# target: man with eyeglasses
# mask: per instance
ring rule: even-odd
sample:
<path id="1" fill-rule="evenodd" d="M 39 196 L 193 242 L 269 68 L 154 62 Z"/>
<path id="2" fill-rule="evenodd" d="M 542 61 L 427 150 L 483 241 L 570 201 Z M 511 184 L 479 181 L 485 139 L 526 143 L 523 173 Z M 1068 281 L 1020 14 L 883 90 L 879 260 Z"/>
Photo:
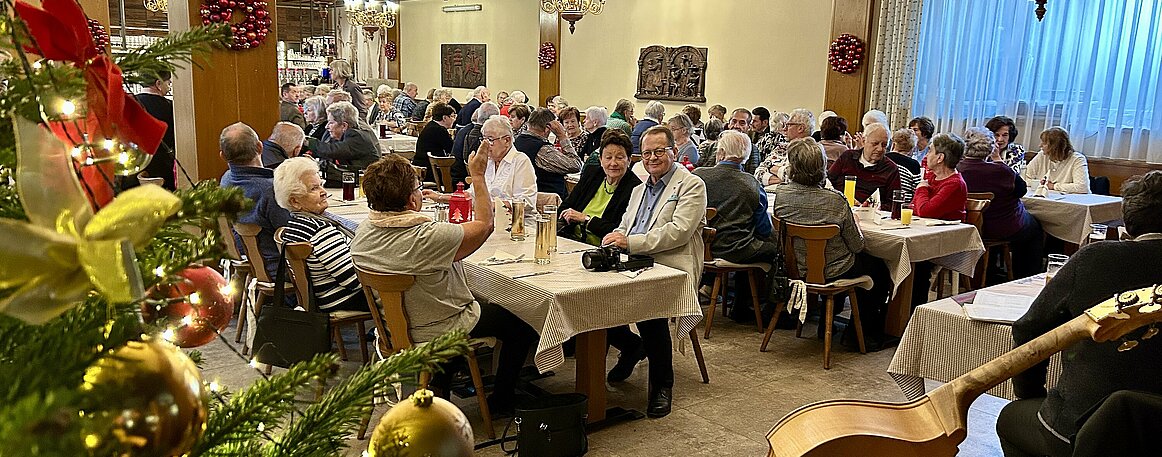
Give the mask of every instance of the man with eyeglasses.
<path id="1" fill-rule="evenodd" d="M 634 188 L 630 196 L 629 205 L 618 228 L 603 238 L 602 245 L 614 245 L 632 254 L 651 255 L 657 263 L 687 272 L 686 286 L 691 294 L 696 294 L 697 284 L 701 276 L 704 253 L 701 232 L 706 223 L 705 216 L 707 196 L 705 183 L 682 167 L 675 165 L 676 155 L 674 135 L 666 126 L 654 126 L 642 135 L 641 146 L 642 164 L 649 175 L 644 183 Z M 649 390 L 647 416 L 656 418 L 668 415 L 671 410 L 673 379 L 672 352 L 668 316 L 637 323 L 649 364 Z M 627 325 L 609 331 L 628 331 Z"/>
<path id="2" fill-rule="evenodd" d="M 727 130 L 731 130 L 738 131 L 749 136 L 749 132 L 751 127 L 752 115 L 750 111 L 744 108 L 738 108 L 733 111 L 727 125 Z M 745 162 L 745 170 L 749 173 L 754 174 L 759 163 L 763 160 L 760 152 L 756 146 L 752 143 L 750 159 Z"/>
<path id="3" fill-rule="evenodd" d="M 554 148 L 548 140 L 549 132 L 554 133 L 557 138 L 568 138 L 565 129 L 550 110 L 540 107 L 530 115 L 527 122 L 528 132 L 517 135 L 513 143 L 517 150 L 526 154 L 534 165 L 538 190 L 539 192 L 556 193 L 564 200 L 566 196 L 565 175 L 580 172 L 582 163 L 570 141 L 562 141 L 561 149 Z"/>
<path id="4" fill-rule="evenodd" d="M 784 133 L 786 141 L 776 146 L 757 168 L 754 174 L 763 186 L 778 184 L 785 180 L 786 172 L 784 168 L 787 160 L 787 149 L 791 141 L 802 138 L 810 137 L 815 129 L 815 122 L 813 114 L 808 110 L 801 108 L 792 111 L 789 118 L 785 123 Z"/>

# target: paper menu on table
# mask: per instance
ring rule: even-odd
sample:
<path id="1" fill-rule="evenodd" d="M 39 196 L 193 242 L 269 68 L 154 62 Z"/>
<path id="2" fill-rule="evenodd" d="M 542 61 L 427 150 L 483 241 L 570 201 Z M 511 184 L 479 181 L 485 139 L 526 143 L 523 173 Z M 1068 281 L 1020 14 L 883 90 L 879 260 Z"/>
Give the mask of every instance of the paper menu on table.
<path id="1" fill-rule="evenodd" d="M 963 304 L 963 309 L 967 318 L 971 320 L 1009 324 L 1013 323 L 1027 312 L 1035 297 L 1022 295 L 1003 294 L 980 289 L 976 294 L 972 302 Z"/>

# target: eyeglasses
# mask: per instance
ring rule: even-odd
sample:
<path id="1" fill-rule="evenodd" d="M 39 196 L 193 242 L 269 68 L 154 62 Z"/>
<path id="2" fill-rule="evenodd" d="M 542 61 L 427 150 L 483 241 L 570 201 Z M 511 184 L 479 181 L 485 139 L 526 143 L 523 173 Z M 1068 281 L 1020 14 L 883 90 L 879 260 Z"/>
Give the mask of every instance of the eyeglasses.
<path id="1" fill-rule="evenodd" d="M 664 147 L 651 150 L 641 150 L 641 154 L 643 158 L 651 157 L 661 157 L 674 150 L 674 147 Z"/>
<path id="2" fill-rule="evenodd" d="M 503 136 L 494 138 L 488 137 L 484 137 L 484 140 L 491 144 L 492 143 L 505 139 L 512 138 L 510 135 L 505 135 Z"/>

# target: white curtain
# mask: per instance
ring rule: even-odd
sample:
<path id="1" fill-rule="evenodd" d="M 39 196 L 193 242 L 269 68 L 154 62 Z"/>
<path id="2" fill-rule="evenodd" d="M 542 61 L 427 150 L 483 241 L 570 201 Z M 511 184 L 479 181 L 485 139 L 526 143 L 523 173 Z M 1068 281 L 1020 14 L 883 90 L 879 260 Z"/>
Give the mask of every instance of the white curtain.
<path id="1" fill-rule="evenodd" d="M 919 46 L 924 0 L 884 0 L 881 4 L 876 39 L 876 52 L 871 67 L 872 82 L 870 90 L 869 103 L 872 108 L 881 110 L 887 113 L 892 128 L 904 128 L 911 118 L 914 80 L 916 73 L 916 63 Z"/>
<path id="2" fill-rule="evenodd" d="M 933 118 L 939 131 L 960 133 L 969 126 L 979 126 L 995 115 L 1007 115 L 1016 121 L 1020 134 L 1014 141 L 1037 151 L 1040 131 L 1057 124 L 1069 130 L 1074 147 L 1089 156 L 1162 162 L 1162 134 L 1152 137 L 1151 131 L 1162 131 L 1162 115 L 1154 115 L 1162 105 L 1162 5 L 1156 0 L 1099 0 L 1050 2 L 1043 22 L 1036 21 L 1033 3 L 1027 0 L 993 0 L 985 7 L 976 0 L 925 0 L 911 112 Z"/>

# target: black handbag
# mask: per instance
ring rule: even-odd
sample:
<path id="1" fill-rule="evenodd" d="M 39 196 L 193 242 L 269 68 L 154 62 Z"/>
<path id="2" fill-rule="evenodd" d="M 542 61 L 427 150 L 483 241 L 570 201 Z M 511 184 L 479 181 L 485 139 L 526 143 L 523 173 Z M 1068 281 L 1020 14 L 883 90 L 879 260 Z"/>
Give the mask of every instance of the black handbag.
<path id="1" fill-rule="evenodd" d="M 315 355 L 331 352 L 330 316 L 324 312 L 300 311 L 286 307 L 284 299 L 284 289 L 286 272 L 285 243 L 281 250 L 274 288 L 274 298 L 264 305 L 257 319 L 256 330 L 253 343 L 255 359 L 261 363 L 287 368 L 296 363 L 312 359 Z M 301 304 L 308 310 L 315 309 L 313 294 L 309 292 L 303 295 L 310 297 L 311 303 Z"/>
<path id="2" fill-rule="evenodd" d="M 521 454 L 538 457 L 572 457 L 585 455 L 588 450 L 587 432 L 585 427 L 587 418 L 587 396 L 578 393 L 551 395 L 526 402 L 515 408 L 514 417 L 506 427 L 501 441 L 502 449 L 507 455 Z M 504 447 L 504 443 L 509 439 L 509 428 L 516 424 L 516 447 L 511 450 Z"/>
<path id="3" fill-rule="evenodd" d="M 784 250 L 787 245 L 787 223 L 780 218 L 778 232 L 778 248 L 772 262 L 771 268 L 768 272 L 767 279 L 769 286 L 768 303 L 784 303 L 789 300 L 792 292 L 790 281 L 786 266 L 786 258 Z M 771 206 L 774 209 L 774 199 L 772 199 Z"/>

